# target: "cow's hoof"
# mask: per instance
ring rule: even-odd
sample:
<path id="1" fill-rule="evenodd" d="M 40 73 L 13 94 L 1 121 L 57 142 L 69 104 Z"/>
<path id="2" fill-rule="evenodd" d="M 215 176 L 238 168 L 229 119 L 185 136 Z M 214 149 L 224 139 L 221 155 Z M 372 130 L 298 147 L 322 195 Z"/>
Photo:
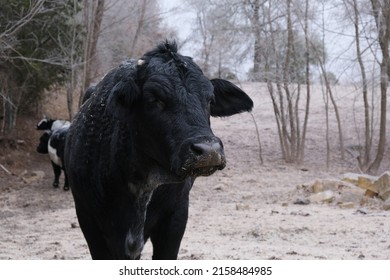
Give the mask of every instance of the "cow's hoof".
<path id="1" fill-rule="evenodd" d="M 68 191 L 69 190 L 69 186 L 64 186 L 63 189 L 64 191 Z"/>
<path id="2" fill-rule="evenodd" d="M 55 182 L 53 182 L 53 186 L 54 188 L 58 188 L 59 187 L 59 183 Z"/>

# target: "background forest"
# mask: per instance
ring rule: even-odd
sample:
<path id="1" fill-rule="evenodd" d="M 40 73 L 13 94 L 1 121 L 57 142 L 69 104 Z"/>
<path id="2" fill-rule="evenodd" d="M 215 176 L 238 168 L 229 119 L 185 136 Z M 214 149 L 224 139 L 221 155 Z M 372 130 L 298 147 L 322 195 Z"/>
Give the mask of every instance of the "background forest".
<path id="1" fill-rule="evenodd" d="M 231 80 L 236 83 L 247 81 L 256 82 L 266 86 L 275 118 L 282 158 L 289 163 L 304 163 L 306 132 L 310 123 L 310 109 L 313 85 L 321 88 L 328 127 L 330 122 L 337 122 L 338 135 L 326 134 L 327 154 L 330 154 L 329 139 L 337 137 L 339 158 L 343 159 L 345 155 L 344 138 L 353 137 L 359 140 L 356 165 L 364 172 L 376 173 L 388 148 L 386 140 L 387 106 L 387 95 L 390 72 L 389 46 L 390 40 L 390 0 L 286 0 L 282 1 L 262 0 L 186 0 L 180 1 L 134 0 L 0 0 L 0 146 L 13 136 L 21 116 L 37 117 L 41 115 L 41 105 L 46 93 L 56 91 L 66 96 L 66 104 L 60 104 L 66 109 L 69 120 L 76 113 L 86 89 L 100 80 L 108 70 L 114 67 L 127 57 L 139 57 L 158 42 L 170 37 L 177 41 L 182 53 L 192 56 L 209 78 L 219 77 Z M 342 122 L 334 93 L 337 87 L 352 87 L 360 105 L 355 111 L 364 112 L 364 119 L 347 125 L 355 126 L 355 135 L 344 135 Z M 261 134 L 258 130 L 258 142 L 261 149 Z M 255 124 L 261 120 L 252 116 Z"/>

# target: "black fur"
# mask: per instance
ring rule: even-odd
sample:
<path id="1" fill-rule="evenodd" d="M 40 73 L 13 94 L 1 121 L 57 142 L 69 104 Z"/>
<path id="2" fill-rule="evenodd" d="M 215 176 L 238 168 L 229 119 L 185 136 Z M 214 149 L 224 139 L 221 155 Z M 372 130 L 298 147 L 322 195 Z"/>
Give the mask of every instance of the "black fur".
<path id="1" fill-rule="evenodd" d="M 83 97 L 82 104 L 84 104 L 87 99 L 89 99 L 94 92 L 95 90 L 95 86 L 90 86 L 85 93 Z"/>

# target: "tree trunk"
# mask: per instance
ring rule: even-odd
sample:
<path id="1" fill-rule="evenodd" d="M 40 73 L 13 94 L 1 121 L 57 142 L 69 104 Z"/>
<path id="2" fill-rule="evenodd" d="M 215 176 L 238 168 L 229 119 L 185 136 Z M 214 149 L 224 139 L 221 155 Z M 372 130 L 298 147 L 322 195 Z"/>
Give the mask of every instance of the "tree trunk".
<path id="1" fill-rule="evenodd" d="M 305 144 L 306 134 L 309 116 L 310 104 L 310 100 L 311 94 L 310 89 L 311 85 L 310 76 L 310 61 L 309 52 L 310 46 L 308 32 L 308 18 L 309 4 L 309 0 L 306 0 L 305 15 L 304 23 L 305 45 L 306 51 L 305 55 L 306 65 L 306 71 L 305 75 L 306 81 L 306 104 L 304 121 L 302 130 L 302 134 L 300 144 L 298 150 L 298 162 L 303 164 L 304 158 Z"/>
<path id="2" fill-rule="evenodd" d="M 364 113 L 365 119 L 364 117 L 365 127 L 365 146 L 363 159 L 360 158 L 359 163 L 361 169 L 366 169 L 366 166 L 370 163 L 371 140 L 371 133 L 370 115 L 368 97 L 368 85 L 367 87 L 368 82 L 367 80 L 365 66 L 363 62 L 361 48 L 360 49 L 359 18 L 359 13 L 357 5 L 357 0 L 353 0 L 354 18 L 354 23 L 356 46 L 357 56 L 358 62 L 361 72 L 362 80 L 362 84 L 364 107 Z"/>
<path id="3" fill-rule="evenodd" d="M 260 73 L 261 51 L 261 42 L 260 21 L 260 14 L 259 16 L 260 8 L 260 1 L 258 0 L 253 4 L 253 19 L 252 23 L 254 31 L 254 40 L 255 38 L 254 47 L 254 53 L 253 68 L 253 72 L 255 80 L 258 81 L 260 78 Z"/>
<path id="4" fill-rule="evenodd" d="M 376 157 L 368 169 L 368 173 L 376 173 L 378 170 L 384 155 L 386 144 L 386 125 L 387 103 L 387 91 L 388 83 L 390 76 L 390 60 L 389 53 L 390 31 L 390 0 L 385 0 L 380 4 L 379 0 L 371 0 L 372 6 L 373 11 L 378 31 L 378 39 L 382 54 L 382 60 L 380 66 L 380 71 L 381 77 L 380 81 L 381 99 L 380 126 L 379 140 Z M 380 16 L 380 12 L 382 16 Z"/>
<path id="5" fill-rule="evenodd" d="M 105 0 L 92 1 L 93 5 L 90 9 L 89 0 L 85 0 L 84 3 L 85 14 L 84 15 L 84 23 L 86 27 L 87 31 L 87 36 L 84 47 L 84 53 L 83 80 L 80 94 L 79 103 L 79 107 L 81 106 L 84 95 L 86 91 L 90 86 L 93 78 L 92 75 L 93 64 L 95 60 L 96 56 L 97 43 L 99 38 L 101 29 L 101 25 L 103 18 L 104 12 Z M 92 18 L 89 17 L 89 12 L 91 12 Z"/>
<path id="6" fill-rule="evenodd" d="M 295 123 L 294 118 L 293 99 L 290 92 L 289 85 L 290 77 L 291 73 L 289 72 L 290 68 L 290 61 L 292 57 L 293 53 L 293 34 L 291 18 L 291 0 L 287 0 L 287 30 L 288 34 L 287 43 L 287 52 L 284 65 L 283 66 L 283 76 L 284 90 L 286 94 L 287 104 L 287 113 L 289 121 L 290 134 L 286 133 L 285 138 L 286 136 L 286 141 L 289 140 L 290 148 L 290 154 L 288 158 L 287 157 L 287 162 L 294 162 L 294 157 L 296 153 L 296 143 L 297 139 Z"/>
<path id="7" fill-rule="evenodd" d="M 139 14 L 139 18 L 137 22 L 137 26 L 132 42 L 129 53 L 129 57 L 133 57 L 135 52 L 135 48 L 137 45 L 139 36 L 145 23 L 145 18 L 147 3 L 148 0 L 142 0 L 142 2 Z"/>

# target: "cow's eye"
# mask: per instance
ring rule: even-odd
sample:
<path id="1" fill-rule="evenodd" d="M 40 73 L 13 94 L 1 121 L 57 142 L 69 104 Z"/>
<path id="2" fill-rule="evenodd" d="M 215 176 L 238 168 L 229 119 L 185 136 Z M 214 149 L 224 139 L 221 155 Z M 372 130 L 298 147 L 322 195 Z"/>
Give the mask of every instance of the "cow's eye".
<path id="1" fill-rule="evenodd" d="M 206 104 L 206 110 L 205 110 L 207 114 L 210 114 L 211 110 L 211 103 L 214 101 L 211 99 L 209 99 Z"/>
<path id="2" fill-rule="evenodd" d="M 165 101 L 156 94 L 150 94 L 148 97 L 148 102 L 151 106 L 155 106 L 160 109 L 162 110 L 164 109 L 166 105 Z"/>
<path id="3" fill-rule="evenodd" d="M 153 102 L 162 110 L 164 109 L 166 105 L 165 102 L 160 99 L 156 98 L 157 99 Z"/>

